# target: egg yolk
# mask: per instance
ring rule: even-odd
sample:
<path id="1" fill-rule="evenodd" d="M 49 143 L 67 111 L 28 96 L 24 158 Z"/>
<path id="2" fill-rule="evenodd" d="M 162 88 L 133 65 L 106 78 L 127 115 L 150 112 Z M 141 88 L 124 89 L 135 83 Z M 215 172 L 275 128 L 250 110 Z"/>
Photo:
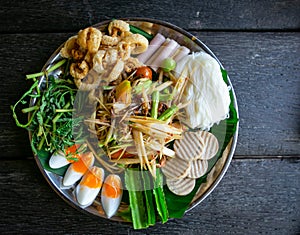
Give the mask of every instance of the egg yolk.
<path id="1" fill-rule="evenodd" d="M 68 160 L 68 161 L 72 163 L 73 162 L 75 161 L 73 160 L 75 158 L 79 159 L 80 158 L 79 154 L 75 154 L 77 150 L 80 146 L 79 144 L 75 144 L 69 147 L 65 150 L 66 156 L 70 156 L 71 154 L 71 156 L 73 159 Z"/>
<path id="2" fill-rule="evenodd" d="M 104 195 L 111 198 L 116 198 L 120 196 L 121 192 L 120 183 L 116 178 L 112 177 L 111 177 L 104 183 L 103 187 Z"/>
<path id="3" fill-rule="evenodd" d="M 102 179 L 99 179 L 101 178 L 97 176 L 92 172 L 87 172 L 84 177 L 84 178 L 80 184 L 86 186 L 90 188 L 100 188 L 102 185 Z"/>
<path id="4" fill-rule="evenodd" d="M 89 154 L 82 154 L 82 155 L 77 162 L 72 163 L 73 170 L 80 173 L 85 173 L 87 170 L 90 164 L 92 159 Z"/>

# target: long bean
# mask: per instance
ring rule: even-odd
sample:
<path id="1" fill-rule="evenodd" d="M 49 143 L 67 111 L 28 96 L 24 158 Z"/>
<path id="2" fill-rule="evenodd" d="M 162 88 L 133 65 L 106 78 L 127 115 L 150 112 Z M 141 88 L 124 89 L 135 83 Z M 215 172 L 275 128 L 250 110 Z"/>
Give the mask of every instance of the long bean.
<path id="1" fill-rule="evenodd" d="M 152 94 L 152 101 L 151 116 L 152 117 L 156 119 L 158 115 L 159 98 L 159 91 L 154 91 Z"/>
<path id="2" fill-rule="evenodd" d="M 137 33 L 143 36 L 149 40 L 151 40 L 154 36 L 137 27 L 132 25 L 129 25 L 130 29 L 130 31 L 133 33 Z"/>
<path id="3" fill-rule="evenodd" d="M 158 120 L 166 121 L 167 120 L 178 111 L 178 106 L 174 105 L 172 105 L 172 106 L 162 113 L 158 118 Z"/>

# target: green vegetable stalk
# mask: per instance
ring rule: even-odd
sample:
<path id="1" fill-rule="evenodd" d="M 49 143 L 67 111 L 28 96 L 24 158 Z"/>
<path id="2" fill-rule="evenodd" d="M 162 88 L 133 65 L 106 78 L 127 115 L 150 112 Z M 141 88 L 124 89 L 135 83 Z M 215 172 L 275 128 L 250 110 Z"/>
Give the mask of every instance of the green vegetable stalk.
<path id="1" fill-rule="evenodd" d="M 158 115 L 159 98 L 159 91 L 154 91 L 152 94 L 152 101 L 151 116 L 152 117 L 156 119 Z"/>
<path id="2" fill-rule="evenodd" d="M 156 178 L 154 182 L 154 187 L 153 191 L 155 198 L 157 209 L 159 215 L 162 222 L 163 223 L 167 222 L 169 217 L 168 212 L 167 205 L 163 189 L 163 176 L 159 168 L 156 171 Z"/>
<path id="3" fill-rule="evenodd" d="M 136 34 L 136 33 L 141 35 L 148 39 L 149 40 L 151 40 L 153 37 L 154 36 L 137 27 L 132 25 L 129 25 L 130 29 L 131 32 L 135 34 Z"/>
<path id="4" fill-rule="evenodd" d="M 146 205 L 147 215 L 148 221 L 147 219 L 148 225 L 154 225 L 156 222 L 156 217 L 154 205 L 153 196 L 152 190 L 150 190 L 153 185 L 151 182 L 152 176 L 150 176 L 148 171 L 141 171 L 142 176 L 144 184 L 144 193 Z"/>
<path id="5" fill-rule="evenodd" d="M 38 106 L 38 105 L 24 109 L 21 111 L 24 113 L 28 113 L 32 111 L 33 111 L 29 120 L 26 124 L 22 124 L 20 123 L 16 112 L 16 108 L 21 102 L 21 104 L 25 104 L 28 102 L 24 100 L 28 97 L 35 98 L 39 98 L 40 96 L 39 94 L 35 94 L 34 96 L 34 91 L 38 89 L 39 89 L 38 86 L 39 81 L 37 79 L 27 92 L 25 92 L 21 98 L 12 106 L 11 105 L 11 109 L 13 113 L 13 117 L 15 120 L 17 126 L 23 128 L 27 128 L 32 122 L 39 107 Z"/>
<path id="6" fill-rule="evenodd" d="M 178 111 L 178 107 L 176 105 L 172 105 L 172 106 L 163 112 L 158 118 L 158 120 L 166 121 L 167 120 L 171 117 Z"/>
<path id="7" fill-rule="evenodd" d="M 27 75 L 26 76 L 27 79 L 31 79 L 39 77 L 46 75 L 51 72 L 52 72 L 62 66 L 62 65 L 68 60 L 64 59 L 51 66 L 48 70 L 45 71 L 33 74 Z"/>
<path id="8" fill-rule="evenodd" d="M 139 169 L 131 168 L 127 168 L 125 171 L 125 184 L 127 188 L 129 195 L 130 208 L 133 225 L 135 229 L 147 228 L 148 227 L 155 224 L 157 216 L 158 215 L 163 224 L 168 221 L 169 215 L 163 187 L 163 175 L 159 169 L 156 170 L 156 178 L 153 178 L 148 171 L 139 171 Z"/>
<path id="9" fill-rule="evenodd" d="M 139 173 L 136 173 L 137 171 L 133 169 L 128 168 L 125 172 L 125 183 L 129 193 L 130 206 L 133 225 L 134 228 L 137 229 L 147 228 L 148 226 L 145 202 L 144 201 L 144 197 L 142 189 L 142 178 L 141 178 Z"/>

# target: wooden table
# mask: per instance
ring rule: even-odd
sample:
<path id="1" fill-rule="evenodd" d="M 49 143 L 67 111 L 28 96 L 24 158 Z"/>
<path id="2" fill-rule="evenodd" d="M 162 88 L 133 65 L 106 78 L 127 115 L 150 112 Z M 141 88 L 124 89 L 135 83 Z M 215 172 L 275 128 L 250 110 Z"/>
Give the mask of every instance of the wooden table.
<path id="1" fill-rule="evenodd" d="M 66 1 L 14 1 L 2 0 L 0 10 L 0 69 L 1 73 L 0 102 L 1 124 L 0 141 L 0 205 L 1 211 L 0 234 L 202 234 L 300 234 L 300 114 L 300 1 L 276 0 L 272 1 L 260 0 L 232 1 L 227 0 L 205 1 L 172 1 L 168 0 L 152 1 Z M 29 87 L 31 82 L 25 80 L 25 75 L 39 71 L 51 53 L 69 37 L 85 27 L 107 19 L 132 16 L 153 18 L 167 21 L 185 29 L 195 35 L 207 45 L 220 59 L 228 72 L 236 92 L 240 115 L 239 139 L 233 160 L 225 176 L 215 190 L 197 207 L 185 215 L 183 219 L 172 220 L 165 224 L 159 224 L 146 230 L 134 231 L 131 226 L 85 215 L 66 204 L 49 186 L 40 172 L 32 156 L 27 132 L 15 126 L 10 108 Z"/>

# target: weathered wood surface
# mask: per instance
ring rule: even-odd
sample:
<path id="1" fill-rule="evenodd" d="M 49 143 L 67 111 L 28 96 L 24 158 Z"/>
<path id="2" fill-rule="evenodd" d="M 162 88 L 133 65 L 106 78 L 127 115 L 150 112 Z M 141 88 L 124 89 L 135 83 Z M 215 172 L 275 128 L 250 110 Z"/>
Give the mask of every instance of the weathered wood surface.
<path id="1" fill-rule="evenodd" d="M 225 176 L 213 193 L 198 206 L 186 214 L 183 219 L 170 221 L 163 225 L 159 224 L 146 230 L 135 231 L 127 224 L 123 224 L 83 214 L 70 206 L 54 193 L 43 178 L 33 160 L 21 161 L 0 161 L 1 188 L 0 203 L 2 214 L 0 221 L 0 234 L 127 234 L 252 234 L 295 234 L 300 231 L 300 166 L 299 155 L 292 159 L 248 160 L 234 160 Z"/>
<path id="2" fill-rule="evenodd" d="M 0 234 L 190 234 L 300 234 L 300 91 L 300 0 L 260 0 L 233 1 L 229 0 L 203 1 L 125 1 L 121 0 L 103 1 L 86 0 L 82 1 L 14 1 L 2 0 L 0 10 L 0 137 L 0 205 L 1 209 Z M 216 189 L 197 207 L 185 215 L 183 219 L 170 221 L 164 225 L 159 224 L 147 230 L 135 231 L 127 224 L 122 224 L 82 214 L 65 203 L 49 186 L 43 177 L 33 159 L 26 131 L 15 127 L 9 107 L 29 88 L 31 82 L 25 80 L 25 75 L 39 71 L 54 50 L 70 36 L 85 27 L 107 19 L 133 17 L 153 18 L 167 21 L 185 29 L 197 36 L 215 53 L 228 71 L 238 99 L 240 118 L 239 138 L 233 161 L 228 171 Z"/>
<path id="3" fill-rule="evenodd" d="M 0 23 L 0 32 L 8 32 L 12 33 L 27 32 L 54 32 L 77 31 L 77 30 L 104 20 L 123 17 L 145 17 L 163 20 L 170 22 L 186 29 L 217 30 L 297 30 L 300 26 L 300 20 L 299 16 L 300 8 L 300 0 L 276 0 L 272 1 L 264 0 L 257 0 L 233 1 L 229 0 L 201 1 L 194 0 L 188 1 L 157 0 L 151 1 L 126 1 L 122 0 L 98 1 L 93 1 L 89 0 L 72 2 L 55 0 L 56 1 L 17 1 L 1 0 L 0 16 L 2 15 Z"/>
<path id="4" fill-rule="evenodd" d="M 300 84 L 299 80 L 300 68 L 300 33 L 286 33 L 222 32 L 192 32 L 197 36 L 213 50 L 227 69 L 236 92 L 240 114 L 240 130 L 239 139 L 235 155 L 292 155 L 299 154 L 300 144 L 299 120 L 300 116 Z M 0 39 L 0 43 L 7 46 L 0 49 L 0 71 L 10 71 L 0 75 L 2 81 L 9 81 L 2 84 L 0 88 L 1 95 L 0 100 L 2 104 L 0 108 L 1 116 L 0 127 L 3 131 L 0 137 L 1 142 L 0 151 L 0 156 L 5 158 L 18 157 L 32 157 L 26 130 L 15 127 L 10 110 L 10 105 L 17 101 L 23 92 L 29 88 L 31 82 L 25 80 L 25 74 L 38 72 L 51 54 L 63 42 L 72 34 L 18 34 L 13 36 L 5 34 Z"/>

